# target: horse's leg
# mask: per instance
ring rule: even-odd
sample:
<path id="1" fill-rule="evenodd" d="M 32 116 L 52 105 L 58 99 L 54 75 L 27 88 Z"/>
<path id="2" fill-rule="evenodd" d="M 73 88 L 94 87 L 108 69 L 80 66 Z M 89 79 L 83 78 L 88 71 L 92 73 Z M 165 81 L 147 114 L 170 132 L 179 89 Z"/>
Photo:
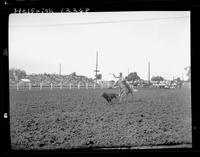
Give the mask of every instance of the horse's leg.
<path id="1" fill-rule="evenodd" d="M 127 103 L 128 95 L 129 94 L 125 93 L 125 103 Z"/>
<path id="2" fill-rule="evenodd" d="M 128 102 L 128 97 L 129 93 L 127 93 L 126 96 L 126 102 Z"/>
<path id="3" fill-rule="evenodd" d="M 124 92 L 122 91 L 121 90 L 120 95 L 119 99 L 120 98 L 119 100 L 120 104 L 123 98 Z"/>
<path id="4" fill-rule="evenodd" d="M 132 100 L 134 98 L 133 94 L 133 90 L 131 93 L 132 97 Z"/>
<path id="5" fill-rule="evenodd" d="M 119 96 L 119 101 L 120 103 L 122 99 L 122 95 L 120 91 Z"/>
<path id="6" fill-rule="evenodd" d="M 121 90 L 122 92 L 121 88 L 119 88 L 119 93 L 118 95 L 120 98 L 121 94 Z"/>

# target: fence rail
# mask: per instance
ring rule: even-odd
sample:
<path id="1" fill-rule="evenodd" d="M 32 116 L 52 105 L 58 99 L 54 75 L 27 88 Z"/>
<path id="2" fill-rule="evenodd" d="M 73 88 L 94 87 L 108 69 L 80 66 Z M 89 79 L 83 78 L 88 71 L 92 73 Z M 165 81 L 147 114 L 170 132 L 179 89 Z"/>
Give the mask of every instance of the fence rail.
<path id="1" fill-rule="evenodd" d="M 61 89 L 59 90 L 66 89 L 101 89 L 113 87 L 114 86 L 108 83 L 106 84 L 95 84 L 97 83 L 91 84 L 88 83 L 84 84 L 80 84 L 82 83 L 77 84 L 73 84 L 71 83 L 67 85 L 66 84 L 54 85 L 53 83 L 46 85 L 48 84 L 44 84 L 40 83 L 39 85 L 33 85 L 30 83 L 24 85 L 23 83 L 23 85 L 18 83 L 19 84 L 11 84 L 10 83 L 9 88 L 11 91 L 28 90 L 37 89 L 41 90 L 46 89 L 54 90 L 52 89 Z M 183 84 L 182 88 L 191 88 L 191 84 L 190 83 L 187 83 Z M 143 87 L 136 87 L 131 86 L 131 88 L 145 88 Z M 156 87 L 152 87 L 150 88 L 154 88 Z"/>
<path id="2" fill-rule="evenodd" d="M 61 89 L 59 90 L 66 89 L 100 89 L 107 88 L 111 87 L 110 84 L 99 84 L 101 85 L 97 84 L 84 84 L 86 85 L 78 84 L 74 84 L 62 85 L 64 84 L 56 85 L 51 84 L 49 85 L 45 85 L 41 83 L 39 84 L 41 85 L 32 85 L 30 82 L 29 84 L 23 85 L 17 84 L 13 85 L 9 85 L 9 89 L 12 90 L 25 90 L 40 89 L 38 90 L 49 89 L 51 90 L 56 89 Z"/>

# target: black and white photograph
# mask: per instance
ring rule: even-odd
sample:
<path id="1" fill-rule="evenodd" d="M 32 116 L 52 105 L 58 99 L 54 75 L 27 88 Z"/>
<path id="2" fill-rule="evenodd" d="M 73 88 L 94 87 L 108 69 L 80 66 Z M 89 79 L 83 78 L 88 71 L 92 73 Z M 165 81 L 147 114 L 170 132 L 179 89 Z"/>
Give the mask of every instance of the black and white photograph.
<path id="1" fill-rule="evenodd" d="M 191 102 L 191 74 L 190 11 L 110 11 L 106 12 L 35 13 L 13 13 L 9 15 L 8 35 L 9 67 L 9 101 L 11 150 L 59 150 L 90 149 L 120 149 L 124 148 L 135 149 L 192 148 L 192 125 Z"/>

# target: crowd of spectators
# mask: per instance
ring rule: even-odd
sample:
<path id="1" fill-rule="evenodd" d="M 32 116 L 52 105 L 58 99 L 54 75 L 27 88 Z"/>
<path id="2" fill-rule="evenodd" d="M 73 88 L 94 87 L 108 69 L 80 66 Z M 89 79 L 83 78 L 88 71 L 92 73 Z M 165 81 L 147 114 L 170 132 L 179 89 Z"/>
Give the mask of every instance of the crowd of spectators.
<path id="1" fill-rule="evenodd" d="M 50 74 L 43 73 L 45 74 L 34 74 L 26 75 L 26 79 L 29 80 L 30 80 L 32 86 L 38 86 L 42 83 L 43 86 L 50 86 L 52 84 L 54 86 L 60 86 L 61 83 L 64 86 L 68 86 L 70 84 L 75 85 L 80 84 L 84 86 L 87 84 L 85 83 L 92 84 L 94 83 L 94 79 L 86 77 L 87 76 L 76 75 L 76 73 L 73 73 L 69 75 Z M 11 86 L 13 84 L 19 83 L 20 84 L 24 84 L 27 83 L 20 80 L 15 80 L 14 78 L 10 78 L 10 82 Z"/>

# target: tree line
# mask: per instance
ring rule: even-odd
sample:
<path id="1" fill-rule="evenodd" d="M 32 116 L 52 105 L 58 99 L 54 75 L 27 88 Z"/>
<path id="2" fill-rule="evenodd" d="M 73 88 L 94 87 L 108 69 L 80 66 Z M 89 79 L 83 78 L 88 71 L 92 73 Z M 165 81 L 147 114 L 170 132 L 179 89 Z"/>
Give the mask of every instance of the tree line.
<path id="1" fill-rule="evenodd" d="M 27 77 L 26 71 L 21 69 L 12 68 L 10 69 L 9 70 L 9 79 L 15 81 L 20 81 L 22 79 Z M 128 74 L 129 75 L 124 78 L 128 81 L 134 82 L 135 81 L 142 80 L 138 74 L 136 73 L 138 72 L 132 72 Z M 183 68 L 185 69 L 187 73 L 188 79 L 187 81 L 191 81 L 191 67 L 190 66 Z M 165 80 L 162 76 L 153 76 L 151 79 L 151 81 L 160 81 L 158 82 Z M 182 80 L 179 77 L 174 80 L 180 81 Z M 101 79 L 102 77 L 101 73 L 98 77 L 98 79 Z M 73 74 L 74 75 L 76 75 L 75 71 Z M 45 72 L 44 75 L 46 74 L 47 75 Z"/>
<path id="2" fill-rule="evenodd" d="M 141 80 L 140 76 L 138 76 L 137 72 L 132 72 L 126 77 L 124 78 L 128 81 L 134 82 L 138 80 Z M 187 74 L 186 74 L 188 77 L 187 81 L 190 82 L 191 80 L 191 67 L 189 66 L 187 67 L 185 67 L 184 70 L 185 70 Z M 163 78 L 165 77 L 159 76 L 153 76 L 151 79 L 151 81 L 158 81 L 158 82 L 166 80 Z M 180 77 L 177 78 L 173 80 L 177 80 L 175 81 L 179 82 L 183 81 L 180 79 Z"/>

